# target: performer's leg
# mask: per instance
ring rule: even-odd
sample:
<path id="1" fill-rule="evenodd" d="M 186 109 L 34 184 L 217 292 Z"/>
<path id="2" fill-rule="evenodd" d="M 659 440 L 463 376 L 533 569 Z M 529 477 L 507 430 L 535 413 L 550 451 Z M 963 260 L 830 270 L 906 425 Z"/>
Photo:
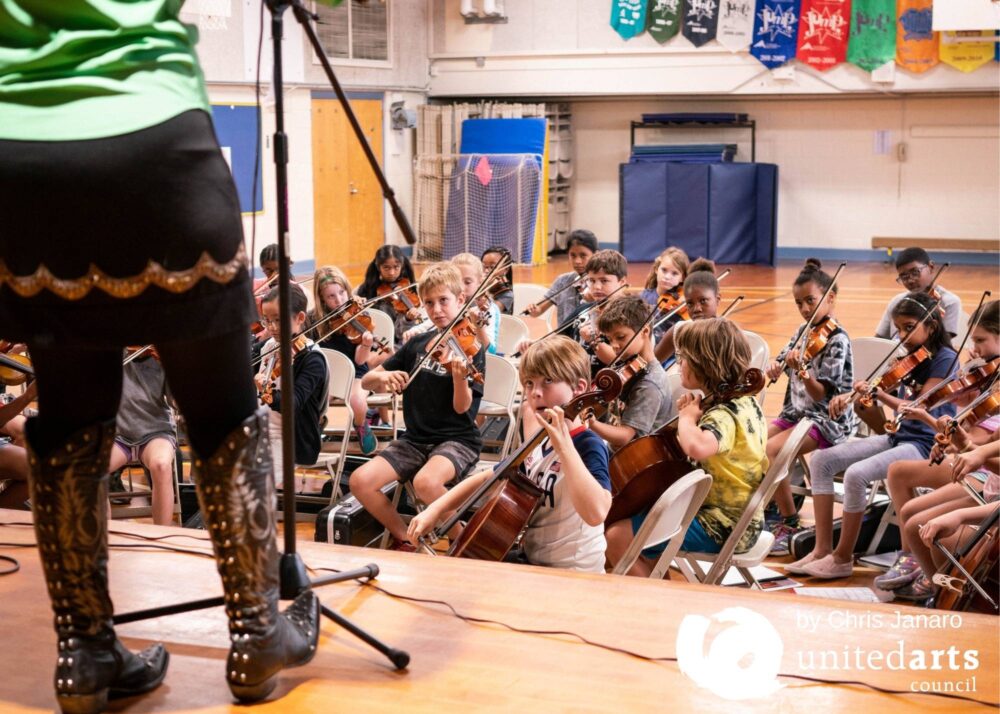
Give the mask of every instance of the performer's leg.
<path id="1" fill-rule="evenodd" d="M 55 679 L 57 700 L 64 713 L 102 712 L 110 696 L 130 696 L 155 688 L 165 676 L 168 656 L 162 645 L 156 644 L 135 656 L 117 641 L 112 625 L 113 606 L 109 596 L 107 577 L 107 468 L 115 432 L 115 416 L 121 389 L 121 350 L 81 351 L 31 345 L 31 356 L 38 380 L 39 416 L 28 420 L 25 431 L 28 446 L 32 506 L 40 556 L 53 608 L 59 648 Z"/>
<path id="2" fill-rule="evenodd" d="M 275 688 L 281 668 L 307 663 L 314 655 L 319 632 L 319 602 L 312 590 L 303 592 L 285 612 L 279 614 L 279 559 L 273 510 L 274 488 L 267 422 L 268 408 L 256 409 L 255 389 L 249 364 L 250 334 L 244 327 L 231 333 L 199 341 L 157 345 L 169 384 L 187 423 L 190 442 L 194 451 L 192 474 L 196 484 L 202 513 L 210 534 L 224 590 L 232 644 L 226 665 L 227 681 L 234 696 L 245 702 L 264 698 Z"/>

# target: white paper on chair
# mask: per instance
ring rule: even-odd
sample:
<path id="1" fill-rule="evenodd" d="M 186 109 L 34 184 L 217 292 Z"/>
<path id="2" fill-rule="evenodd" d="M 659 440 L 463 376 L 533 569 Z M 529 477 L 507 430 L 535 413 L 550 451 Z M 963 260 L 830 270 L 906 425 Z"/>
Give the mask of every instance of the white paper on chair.
<path id="1" fill-rule="evenodd" d="M 866 587 L 809 587 L 807 588 L 796 588 L 795 593 L 803 596 L 868 603 L 878 603 L 882 601 L 873 589 Z"/>

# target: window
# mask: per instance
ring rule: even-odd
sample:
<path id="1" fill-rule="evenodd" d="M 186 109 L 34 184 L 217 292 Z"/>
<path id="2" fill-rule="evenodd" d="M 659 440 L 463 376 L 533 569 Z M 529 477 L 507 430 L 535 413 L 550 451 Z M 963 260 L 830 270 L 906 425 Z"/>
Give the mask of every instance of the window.
<path id="1" fill-rule="evenodd" d="M 328 57 L 334 59 L 388 62 L 389 58 L 388 39 L 388 0 L 346 0 L 340 6 L 333 7 L 317 4 L 316 11 L 319 17 L 318 34 L 321 43 Z"/>

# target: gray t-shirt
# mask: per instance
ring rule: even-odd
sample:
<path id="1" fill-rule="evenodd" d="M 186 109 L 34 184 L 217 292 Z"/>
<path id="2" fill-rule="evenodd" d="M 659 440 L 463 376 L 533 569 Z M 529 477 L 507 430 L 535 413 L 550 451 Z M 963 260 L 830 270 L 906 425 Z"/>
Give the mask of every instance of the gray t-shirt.
<path id="1" fill-rule="evenodd" d="M 944 321 L 946 330 L 954 337 L 962 332 L 961 318 L 962 308 L 960 299 L 954 294 L 943 288 L 939 283 L 934 286 L 941 295 L 941 305 L 944 309 L 945 313 Z M 875 332 L 876 337 L 893 340 L 898 333 L 891 319 L 893 309 L 908 293 L 904 292 L 893 297 L 887 307 Z"/>
<path id="2" fill-rule="evenodd" d="M 166 396 L 167 391 L 165 374 L 159 361 L 153 358 L 132 361 L 124 367 L 122 393 L 117 419 L 117 434 L 116 439 L 132 446 L 137 446 L 146 443 L 156 436 L 167 435 L 176 439 L 176 428 L 173 413 L 168 404 Z"/>
<path id="3" fill-rule="evenodd" d="M 622 398 L 624 405 L 620 421 L 621 425 L 634 429 L 637 437 L 645 436 L 662 426 L 669 418 L 671 410 L 671 396 L 668 388 L 666 374 L 661 364 L 655 359 L 648 364 L 645 372 L 639 377 Z"/>
<path id="4" fill-rule="evenodd" d="M 576 289 L 572 288 L 563 289 L 580 277 L 575 271 L 570 271 L 557 277 L 545 294 L 545 298 L 550 298 L 556 307 L 558 324 L 563 324 L 577 309 L 582 302 Z"/>

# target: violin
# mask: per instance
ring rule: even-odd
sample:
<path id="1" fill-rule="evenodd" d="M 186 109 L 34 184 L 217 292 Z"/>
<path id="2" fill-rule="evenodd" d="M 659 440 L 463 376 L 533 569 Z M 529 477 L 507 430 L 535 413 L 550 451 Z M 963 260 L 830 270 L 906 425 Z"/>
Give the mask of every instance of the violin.
<path id="1" fill-rule="evenodd" d="M 273 395 L 277 382 L 281 376 L 282 371 L 280 350 L 276 354 L 268 377 L 268 381 L 259 393 L 259 397 L 262 404 L 269 405 L 273 403 L 274 396 Z M 291 352 L 293 361 L 299 352 L 306 348 L 307 344 L 307 340 L 305 336 L 300 334 L 293 339 L 291 345 Z"/>
<path id="2" fill-rule="evenodd" d="M 881 375 L 870 381 L 868 390 L 858 396 L 858 400 L 866 409 L 873 405 L 876 392 L 880 388 L 884 391 L 889 392 L 894 390 L 908 378 L 911 372 L 924 362 L 931 358 L 931 353 L 926 347 L 922 346 L 916 350 L 895 360 Z"/>
<path id="3" fill-rule="evenodd" d="M 378 287 L 375 295 L 379 298 L 385 298 L 392 295 L 390 304 L 399 313 L 405 315 L 409 312 L 417 309 L 420 304 L 420 300 L 417 285 L 412 283 L 406 278 L 402 278 L 392 283 L 381 283 Z"/>
<path id="4" fill-rule="evenodd" d="M 969 423 L 974 424 L 1000 413 L 1000 394 L 995 391 L 990 391 L 981 395 L 949 421 L 943 431 L 935 434 L 935 445 L 929 460 L 932 465 L 940 464 L 944 458 L 945 452 L 959 426 L 965 427 Z"/>
<path id="5" fill-rule="evenodd" d="M 992 614 L 997 614 L 1000 609 L 995 598 L 1000 589 L 1000 544 L 997 522 L 1000 509 L 996 509 L 979 525 L 976 535 L 953 554 L 935 539 L 934 544 L 946 557 L 949 562 L 931 580 L 941 587 L 934 601 L 935 609 Z"/>
<path id="6" fill-rule="evenodd" d="M 126 360 L 123 364 L 127 364 L 132 361 L 141 360 L 152 358 L 160 362 L 160 357 L 154 345 L 147 345 L 145 346 L 132 346 L 126 347 Z"/>
<path id="7" fill-rule="evenodd" d="M 584 286 L 587 281 L 587 276 L 585 272 L 583 275 L 579 275 L 575 280 L 564 286 L 548 297 L 544 299 L 535 305 L 536 309 L 541 310 L 548 309 L 553 303 L 555 296 L 571 288 L 575 290 L 579 296 L 584 288 Z M 520 316 L 530 316 L 530 310 L 526 309 L 520 312 Z"/>
<path id="8" fill-rule="evenodd" d="M 957 401 L 974 394 L 978 394 L 991 388 L 996 379 L 1000 362 L 1000 357 L 995 357 L 986 362 L 977 359 L 975 364 L 971 363 L 954 377 L 939 384 L 913 401 L 909 406 L 916 407 L 929 403 L 928 410 L 933 410 L 947 403 Z M 886 422 L 885 426 L 886 432 L 895 433 L 904 417 L 901 413 L 891 421 Z"/>
<path id="9" fill-rule="evenodd" d="M 17 386 L 26 382 L 28 378 L 34 376 L 34 371 L 30 360 L 27 356 L 19 354 L 12 354 L 2 353 L 0 356 L 0 383 L 11 386 Z"/>
<path id="10" fill-rule="evenodd" d="M 365 313 L 365 308 L 354 298 L 350 298 L 346 303 L 338 308 L 339 314 L 330 320 L 329 325 L 330 333 L 341 332 L 354 344 L 361 344 L 364 333 L 374 333 L 374 325 L 371 317 Z M 391 351 L 385 338 L 375 338 L 372 345 L 373 351 L 387 354 Z"/>
<path id="11" fill-rule="evenodd" d="M 522 443 L 516 451 L 495 467 L 493 475 L 443 524 L 433 531 L 439 536 L 450 531 L 461 515 L 491 490 L 490 494 L 448 550 L 449 556 L 496 561 L 501 561 L 521 536 L 545 493 L 521 472 L 521 466 L 547 436 L 542 427 Z M 572 420 L 586 411 L 596 416 L 602 415 L 624 387 L 621 374 L 609 368 L 603 368 L 595 377 L 595 390 L 579 395 L 562 407 L 567 420 Z"/>
<path id="12" fill-rule="evenodd" d="M 656 305 L 657 310 L 663 313 L 668 313 L 676 311 L 675 314 L 679 315 L 683 320 L 689 320 L 691 319 L 687 304 L 682 289 L 678 288 L 677 293 L 677 297 L 668 292 L 660 296 Z"/>
<path id="13" fill-rule="evenodd" d="M 478 338 L 478 330 L 475 322 L 467 316 L 460 319 L 451 329 L 449 333 L 430 354 L 431 359 L 441 364 L 451 373 L 452 367 L 452 360 L 443 361 L 446 351 L 450 351 L 450 357 L 462 356 L 465 360 L 465 366 L 471 378 L 478 384 L 484 384 L 484 376 L 473 364 L 474 358 L 482 348 L 482 344 Z"/>
<path id="14" fill-rule="evenodd" d="M 470 322 L 480 328 L 488 326 L 491 322 L 492 312 L 491 306 L 492 302 L 489 296 L 484 294 L 477 298 L 475 304 L 478 310 L 478 317 L 469 317 Z"/>
<path id="15" fill-rule="evenodd" d="M 675 482 L 692 470 L 694 466 L 681 447 L 677 438 L 677 415 L 657 431 L 629 442 L 614 454 L 609 464 L 613 501 L 604 523 L 610 524 L 637 514 L 647 509 Z M 764 387 L 765 379 L 762 371 L 750 367 L 739 382 L 733 385 L 720 385 L 715 392 L 701 401 L 706 410 L 712 406 L 738 397 L 756 394 Z"/>
<path id="16" fill-rule="evenodd" d="M 832 316 L 828 316 L 812 327 L 806 339 L 806 343 L 800 359 L 800 366 L 798 372 L 799 377 L 803 380 L 807 378 L 811 361 L 820 355 L 828 344 L 831 337 L 841 327 Z"/>

